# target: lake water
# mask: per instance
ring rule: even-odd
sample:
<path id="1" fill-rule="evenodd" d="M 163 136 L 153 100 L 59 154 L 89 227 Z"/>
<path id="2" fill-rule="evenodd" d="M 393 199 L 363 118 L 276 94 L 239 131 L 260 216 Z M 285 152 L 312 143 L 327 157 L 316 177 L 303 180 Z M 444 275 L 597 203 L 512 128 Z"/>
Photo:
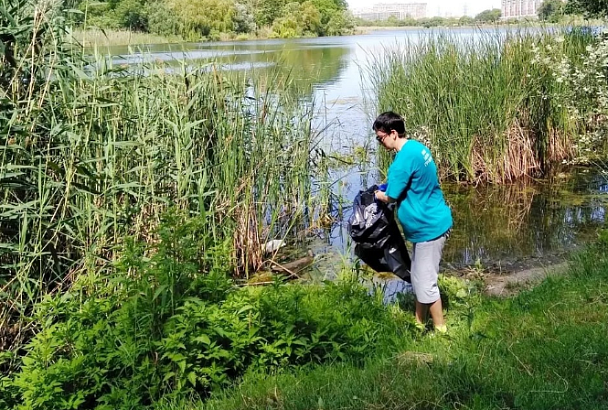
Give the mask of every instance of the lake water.
<path id="1" fill-rule="evenodd" d="M 469 187 L 443 184 L 447 199 L 453 209 L 455 220 L 454 232 L 445 249 L 444 264 L 457 269 L 476 264 L 498 271 L 513 271 L 528 266 L 550 264 L 562 258 L 564 254 L 594 238 L 598 228 L 606 224 L 608 199 L 608 178 L 597 169 L 577 168 L 558 172 L 551 178 L 532 185 Z M 354 147 L 365 147 L 372 151 L 377 148 L 370 127 L 374 113 L 372 92 L 366 84 L 367 66 L 372 56 L 406 41 L 416 41 L 422 36 L 435 35 L 425 30 L 376 31 L 366 35 L 288 40 L 265 40 L 238 42 L 196 43 L 145 46 L 143 53 L 124 47 L 112 47 L 111 52 L 115 64 L 131 64 L 149 59 L 159 61 L 192 60 L 220 62 L 227 69 L 269 70 L 279 68 L 290 72 L 294 81 L 301 83 L 316 103 L 315 127 L 322 132 L 322 148 L 329 153 L 351 153 Z M 347 205 L 335 209 L 338 220 L 322 237 L 314 247 L 317 252 L 343 252 L 348 243 L 345 222 L 349 215 L 348 205 L 359 190 L 380 180 L 372 161 L 355 166 L 341 167 L 332 172 L 333 193 Z M 448 34 L 464 39 L 501 35 L 506 32 L 491 30 L 451 29 Z M 328 271 L 334 263 L 327 261 Z M 324 271 L 322 262 L 319 269 Z"/>

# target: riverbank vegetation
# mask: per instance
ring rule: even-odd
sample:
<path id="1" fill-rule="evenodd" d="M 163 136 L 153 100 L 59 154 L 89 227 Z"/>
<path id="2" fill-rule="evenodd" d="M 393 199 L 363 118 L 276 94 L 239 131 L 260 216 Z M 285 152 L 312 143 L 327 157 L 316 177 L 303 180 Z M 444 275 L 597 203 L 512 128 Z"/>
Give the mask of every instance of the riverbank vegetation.
<path id="1" fill-rule="evenodd" d="M 244 374 L 274 372 L 284 369 L 343 360 L 360 361 L 371 351 L 398 334 L 407 322 L 394 317 L 357 282 L 345 281 L 325 285 L 283 285 L 279 279 L 270 287 L 236 287 L 229 278 L 232 274 L 231 260 L 222 248 L 226 243 L 213 244 L 216 239 L 208 232 L 210 221 L 204 217 L 186 217 L 171 213 L 164 216 L 158 231 L 158 244 L 151 246 L 127 238 L 117 261 L 103 271 L 80 274 L 67 291 L 46 297 L 33 309 L 32 318 L 37 327 L 36 337 L 21 351 L 24 355 L 18 372 L 2 379 L 0 401 L 4 408 L 53 410 L 102 408 L 115 409 L 136 409 L 149 408 L 158 401 L 191 397 L 204 398 L 223 387 L 229 387 Z"/>
<path id="2" fill-rule="evenodd" d="M 491 9 L 478 14 L 474 17 L 469 16 L 455 17 L 445 17 L 435 16 L 416 19 L 407 17 L 408 18 L 400 19 L 395 16 L 391 16 L 387 19 L 381 20 L 372 20 L 360 18 L 355 18 L 355 23 L 357 27 L 421 27 L 425 28 L 442 27 L 465 27 L 489 25 L 494 26 L 513 26 L 532 25 L 538 22 L 534 19 L 510 20 L 500 20 L 500 9 Z"/>
<path id="3" fill-rule="evenodd" d="M 334 267 L 341 280 L 332 283 L 306 284 L 294 272 L 272 278 L 268 287 L 250 281 L 253 273 L 265 270 L 273 256 L 264 246 L 272 239 L 303 243 L 329 208 L 326 155 L 318 148 L 319 137 L 312 128 L 314 103 L 302 95 L 301 84 L 279 69 L 244 73 L 221 71 L 214 63 L 144 62 L 118 66 L 99 56 L 86 54 L 67 39 L 66 22 L 74 18 L 74 10 L 63 10 L 58 3 L 20 0 L 0 3 L 0 107 L 0 408 L 59 410 L 175 408 L 191 402 L 211 408 L 256 407 L 334 408 L 340 404 L 363 407 L 373 403 L 447 404 L 523 406 L 546 402 L 573 408 L 591 407 L 603 398 L 600 388 L 605 366 L 605 316 L 606 237 L 579 259 L 570 278 L 548 283 L 524 297 L 502 302 L 482 298 L 478 284 L 450 277 L 440 280 L 454 340 L 419 335 L 413 325 L 411 294 L 401 299 L 401 307 L 383 305 L 382 296 L 359 283 L 361 270 L 347 261 Z M 599 75 L 608 45 L 588 40 L 580 33 L 566 39 L 534 43 L 541 61 L 528 72 L 535 91 L 576 80 L 586 87 L 568 95 L 578 104 L 577 115 L 589 119 L 588 147 L 602 143 L 603 105 L 596 105 L 606 86 Z M 558 45 L 579 71 L 553 79 L 554 53 Z M 497 78 L 520 79 L 517 65 L 511 73 L 494 59 Z M 449 43 L 438 42 L 435 59 L 450 49 L 454 74 L 459 61 Z M 438 158 L 442 165 L 455 150 L 446 141 Z M 497 43 L 516 54 L 531 43 Z M 329 382 L 340 389 L 313 395 Z M 557 362 L 570 366 L 566 372 L 553 371 Z M 422 117 L 430 130 L 437 119 Z M 525 107 L 546 107 L 531 100 Z M 491 61 L 480 59 L 476 69 Z M 475 62 L 471 49 L 464 55 Z M 543 315 L 548 305 L 553 316 Z"/>
<path id="4" fill-rule="evenodd" d="M 125 30 L 93 29 L 83 30 L 78 29 L 71 31 L 68 40 L 76 43 L 85 47 L 98 47 L 109 46 L 132 45 L 163 44 L 172 43 L 183 43 L 182 37 L 177 35 L 169 36 L 135 31 Z"/>
<path id="5" fill-rule="evenodd" d="M 302 102 L 298 85 L 282 73 L 270 71 L 251 80 L 243 74 L 220 72 L 211 64 L 191 66 L 156 63 L 116 67 L 103 58 L 85 57 L 64 41 L 63 11 L 21 1 L 1 15 L 7 31 L 0 78 L 0 194 L 3 198 L 0 207 L 0 281 L 2 302 L 0 345 L 3 350 L 20 349 L 21 343 L 39 330 L 40 323 L 28 321 L 33 306 L 47 294 L 68 289 L 76 278 L 89 273 L 103 276 L 114 268 L 128 237 L 151 244 L 158 242 L 161 234 L 155 229 L 169 208 L 186 216 L 201 215 L 197 235 L 199 259 L 218 258 L 231 276 L 246 278 L 264 264 L 263 243 L 289 234 L 302 239 L 307 229 L 312 229 L 311 215 L 317 215 L 326 201 L 310 183 L 313 173 L 319 182 L 323 176 L 312 166 L 317 139 L 310 126 L 313 105 Z M 175 295 L 160 284 L 149 282 L 159 298 L 166 291 Z"/>
<path id="6" fill-rule="evenodd" d="M 167 0 L 157 1 L 135 0 L 100 1 L 79 0 L 73 5 L 81 12 L 72 19 L 77 28 L 86 30 L 91 28 L 145 32 L 168 37 L 179 36 L 187 41 L 214 40 L 237 38 L 283 38 L 307 36 L 322 36 L 347 34 L 353 29 L 352 19 L 346 10 L 347 6 L 343 0 L 314 0 L 290 2 L 286 0 L 239 1 L 231 0 Z"/>
<path id="7" fill-rule="evenodd" d="M 422 27 L 426 28 L 439 27 L 465 27 L 489 25 L 496 26 L 538 26 L 540 21 L 544 25 L 548 23 L 558 23 L 564 25 L 603 25 L 602 18 L 606 16 L 606 6 L 599 1 L 557 0 L 545 0 L 538 9 L 536 16 L 529 16 L 521 18 L 502 18 L 501 9 L 487 9 L 474 16 L 448 17 L 436 16 L 416 19 L 409 17 L 401 19 L 394 16 L 381 20 L 374 20 L 355 18 L 355 24 L 359 27 Z"/>
<path id="8" fill-rule="evenodd" d="M 588 160 L 595 153 L 605 153 L 606 141 L 604 137 L 606 107 L 603 101 L 607 91 L 605 83 L 599 80 L 605 76 L 600 59 L 606 56 L 607 40 L 597 40 L 591 31 L 583 28 L 566 31 L 556 34 L 512 33 L 505 36 L 486 34 L 471 40 L 464 40 L 449 36 L 428 36 L 417 42 L 407 42 L 398 50 L 376 55 L 368 70 L 378 97 L 378 111 L 390 109 L 403 113 L 412 134 L 428 143 L 434 152 L 443 179 L 470 182 L 505 182 L 527 177 L 541 176 L 552 164 L 577 160 Z"/>

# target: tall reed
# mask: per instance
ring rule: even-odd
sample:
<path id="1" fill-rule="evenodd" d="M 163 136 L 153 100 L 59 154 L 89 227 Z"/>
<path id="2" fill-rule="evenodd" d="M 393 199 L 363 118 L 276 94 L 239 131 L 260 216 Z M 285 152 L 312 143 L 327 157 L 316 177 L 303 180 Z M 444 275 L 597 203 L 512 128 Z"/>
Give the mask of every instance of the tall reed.
<path id="1" fill-rule="evenodd" d="M 474 182 L 504 182 L 542 174 L 551 162 L 560 161 L 573 155 L 574 138 L 581 127 L 555 95 L 565 95 L 564 85 L 557 80 L 553 71 L 546 65 L 534 63 L 539 56 L 536 50 L 540 47 L 547 47 L 569 59 L 574 63 L 579 63 L 587 45 L 593 41 L 592 35 L 577 32 L 555 34 L 545 33 L 482 33 L 468 39 L 432 34 L 417 40 L 412 40 L 374 56 L 368 68 L 373 88 L 377 95 L 377 111 L 394 110 L 404 115 L 410 132 L 431 145 L 443 178 Z"/>
<path id="2" fill-rule="evenodd" d="M 82 271 L 101 271 L 108 268 L 126 234 L 154 241 L 150 233 L 168 207 L 206 215 L 210 222 L 207 228 L 215 243 L 226 243 L 227 254 L 218 256 L 230 259 L 236 275 L 245 275 L 262 264 L 262 242 L 304 223 L 307 207 L 314 206 L 310 186 L 312 166 L 309 160 L 315 139 L 310 127 L 311 106 L 298 104 L 299 94 L 290 91 L 289 81 L 273 70 L 262 73 L 223 73 L 210 64 L 167 66 L 160 63 L 116 67 L 106 55 L 82 56 L 82 52 L 64 43 L 64 13 L 59 2 L 0 2 L 3 22 L 12 36 L 9 43 L 15 64 L 2 65 L 0 133 L 0 283 L 1 291 L 0 327 L 5 333 L 18 315 L 27 314 L 29 307 L 45 292 L 61 286 Z M 17 342 L 21 328 L 0 335 L 0 350 Z"/>

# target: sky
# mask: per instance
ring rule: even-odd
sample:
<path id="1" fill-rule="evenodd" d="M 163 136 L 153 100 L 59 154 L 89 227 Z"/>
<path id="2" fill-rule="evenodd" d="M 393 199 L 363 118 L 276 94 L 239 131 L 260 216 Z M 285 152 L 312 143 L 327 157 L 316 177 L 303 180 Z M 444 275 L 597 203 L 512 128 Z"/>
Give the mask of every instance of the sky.
<path id="1" fill-rule="evenodd" d="M 467 9 L 467 14 L 472 16 L 484 10 L 494 8 L 500 8 L 501 0 L 347 0 L 350 9 L 371 7 L 374 3 L 398 3 L 423 2 L 427 2 L 427 16 L 433 16 L 438 15 L 445 16 L 449 15 L 454 16 L 460 16 L 464 15 L 465 4 Z"/>

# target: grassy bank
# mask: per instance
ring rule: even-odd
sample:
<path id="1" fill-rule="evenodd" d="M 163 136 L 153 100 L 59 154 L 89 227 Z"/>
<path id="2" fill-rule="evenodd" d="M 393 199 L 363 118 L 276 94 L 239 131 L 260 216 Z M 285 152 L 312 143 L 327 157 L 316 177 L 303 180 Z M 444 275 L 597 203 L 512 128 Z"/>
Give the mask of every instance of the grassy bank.
<path id="1" fill-rule="evenodd" d="M 136 45 L 155 44 L 180 43 L 185 40 L 178 36 L 164 36 L 156 34 L 130 31 L 128 30 L 110 30 L 91 29 L 87 30 L 75 30 L 70 33 L 70 37 L 84 47 L 101 46 Z"/>
<path id="2" fill-rule="evenodd" d="M 598 244 L 573 258 L 569 274 L 547 280 L 539 286 L 509 299 L 483 298 L 476 302 L 474 297 L 465 298 L 460 306 L 453 306 L 447 317 L 452 329 L 449 339 L 424 336 L 399 342 L 388 355 L 377 355 L 370 351 L 368 361 L 363 365 L 338 364 L 270 377 L 251 376 L 239 387 L 211 400 L 206 405 L 167 403 L 162 409 L 188 408 L 223 409 L 370 409 L 547 409 L 596 409 L 605 407 L 608 360 L 606 335 L 608 331 L 608 258 L 608 237 L 604 232 Z"/>
<path id="3" fill-rule="evenodd" d="M 417 42 L 406 42 L 400 50 L 382 53 L 376 56 L 369 68 L 372 85 L 376 91 L 378 111 L 394 110 L 405 115 L 408 128 L 413 136 L 429 144 L 432 148 L 443 178 L 474 182 L 504 182 L 541 175 L 554 163 L 570 160 L 581 155 L 581 135 L 587 134 L 598 111 L 589 104 L 588 98 L 577 94 L 583 88 L 594 94 L 593 88 L 581 83 L 579 73 L 592 71 L 601 66 L 582 62 L 592 57 L 595 39 L 582 29 L 556 35 L 542 34 L 482 34 L 468 40 L 443 35 L 426 37 Z"/>
<path id="4" fill-rule="evenodd" d="M 116 264 L 103 276 L 92 273 L 79 276 L 69 289 L 60 294 L 47 296 L 33 311 L 33 319 L 38 327 L 36 336 L 14 356 L 3 354 L 0 358 L 0 365 L 14 358 L 16 369 L 0 379 L 0 408 L 57 410 L 102 408 L 123 409 L 145 409 L 162 400 L 176 400 L 190 397 L 205 398 L 212 392 L 231 385 L 245 374 L 274 372 L 319 363 L 347 360 L 360 361 L 370 352 L 385 344 L 405 327 L 404 316 L 394 317 L 384 308 L 379 299 L 370 298 L 366 289 L 354 281 L 346 280 L 324 286 L 276 283 L 267 287 L 250 286 L 238 287 L 230 280 L 231 264 L 217 249 L 209 249 L 207 244 L 213 240 L 207 229 L 208 221 L 201 217 L 190 218 L 179 213 L 166 214 L 158 232 L 159 242 L 153 246 L 128 238 Z"/>
<path id="5" fill-rule="evenodd" d="M 70 37 L 79 44 L 85 47 L 102 46 L 114 46 L 157 44 L 180 43 L 187 42 L 184 38 L 178 35 L 164 35 L 126 30 L 104 29 L 90 29 L 86 30 L 76 29 L 70 33 Z M 231 33 L 218 33 L 214 38 L 199 40 L 197 41 L 241 41 L 261 39 L 277 38 L 277 35 L 269 28 L 263 28 L 254 33 L 243 33 L 239 34 Z"/>

